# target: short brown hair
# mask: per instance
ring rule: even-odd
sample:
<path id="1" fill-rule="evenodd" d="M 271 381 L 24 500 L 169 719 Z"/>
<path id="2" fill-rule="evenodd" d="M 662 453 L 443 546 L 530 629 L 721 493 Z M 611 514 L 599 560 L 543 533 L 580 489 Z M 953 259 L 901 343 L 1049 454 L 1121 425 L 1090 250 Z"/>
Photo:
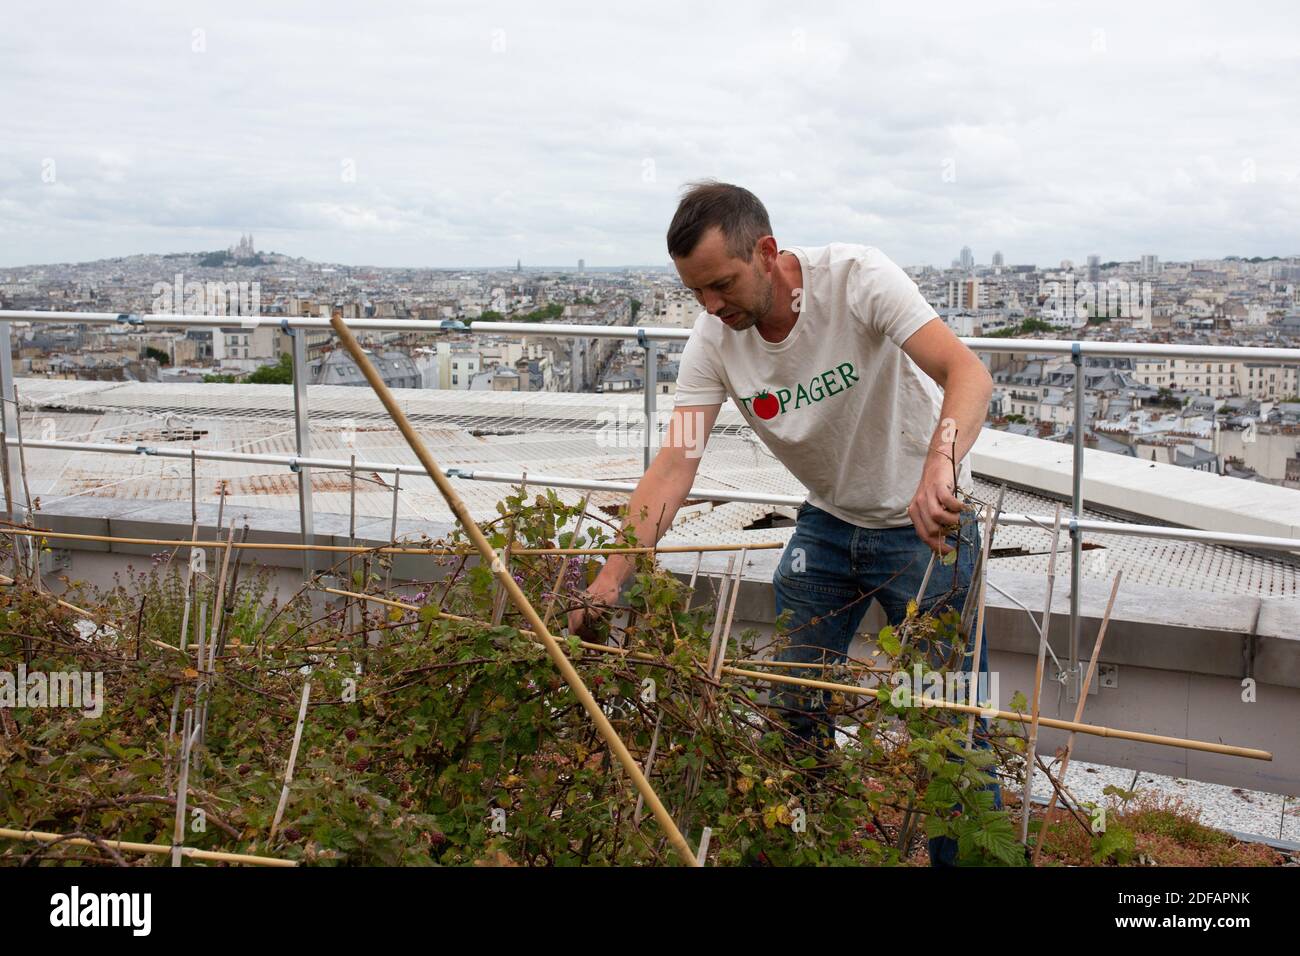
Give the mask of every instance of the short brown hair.
<path id="1" fill-rule="evenodd" d="M 670 225 L 667 235 L 668 252 L 674 259 L 689 256 L 705 232 L 715 226 L 720 227 L 727 242 L 727 251 L 730 256 L 749 262 L 758 241 L 772 232 L 768 214 L 763 204 L 751 191 L 738 186 L 710 179 L 689 183 Z"/>

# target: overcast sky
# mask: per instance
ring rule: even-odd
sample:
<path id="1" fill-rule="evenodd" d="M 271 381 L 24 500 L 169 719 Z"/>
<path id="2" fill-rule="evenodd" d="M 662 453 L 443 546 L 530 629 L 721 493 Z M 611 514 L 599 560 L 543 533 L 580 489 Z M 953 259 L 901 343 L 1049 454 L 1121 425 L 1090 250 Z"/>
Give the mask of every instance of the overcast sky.
<path id="1" fill-rule="evenodd" d="M 868 243 L 901 263 L 946 265 L 968 244 L 982 264 L 999 248 L 1012 263 L 1160 255 L 1162 259 L 1300 254 L 1300 17 L 1292 0 L 1277 3 L 1057 4 L 970 2 L 854 3 L 812 11 L 791 2 L 653 3 L 294 3 L 30 3 L 7 13 L 0 43 L 0 265 L 86 260 L 117 255 L 224 248 L 251 231 L 259 248 L 349 264 L 428 266 L 569 265 L 668 264 L 663 237 L 683 182 L 709 176 L 745 185 L 764 199 L 782 244 Z"/>

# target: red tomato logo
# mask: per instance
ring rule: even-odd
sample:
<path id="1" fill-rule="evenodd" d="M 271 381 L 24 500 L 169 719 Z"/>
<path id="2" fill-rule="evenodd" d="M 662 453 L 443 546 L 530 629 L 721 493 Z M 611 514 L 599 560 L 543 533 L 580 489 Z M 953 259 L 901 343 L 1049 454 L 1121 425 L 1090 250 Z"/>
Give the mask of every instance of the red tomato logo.
<path id="1" fill-rule="evenodd" d="M 779 403 L 776 397 L 764 390 L 759 392 L 752 402 L 753 411 L 759 417 L 766 420 L 774 417 L 779 412 Z"/>

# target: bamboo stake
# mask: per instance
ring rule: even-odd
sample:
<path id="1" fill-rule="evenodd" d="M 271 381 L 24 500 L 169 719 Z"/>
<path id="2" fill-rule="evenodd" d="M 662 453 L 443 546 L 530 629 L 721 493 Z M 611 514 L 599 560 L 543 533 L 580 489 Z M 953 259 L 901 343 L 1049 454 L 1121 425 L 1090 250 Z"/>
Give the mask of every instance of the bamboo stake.
<path id="1" fill-rule="evenodd" d="M 295 765 L 305 720 L 311 686 L 311 680 L 309 676 L 304 683 L 295 730 L 287 765 L 281 794 L 268 836 L 268 847 L 272 843 L 287 805 Z"/>
<path id="2" fill-rule="evenodd" d="M 234 567 L 228 584 L 225 589 L 223 599 L 224 605 L 214 654 L 219 656 L 223 651 L 226 643 L 226 639 L 235 608 L 235 603 L 243 560 L 243 550 L 239 550 L 234 560 Z M 246 519 L 241 532 L 241 541 L 246 541 L 249 529 Z"/>
<path id="3" fill-rule="evenodd" d="M 653 731 L 652 736 L 643 771 L 648 779 L 652 771 L 656 754 L 663 714 L 662 708 L 660 708 Z M 635 826 L 639 827 L 643 814 L 644 800 L 642 795 L 638 793 L 638 797 L 634 812 L 633 821 Z"/>
<path id="4" fill-rule="evenodd" d="M 1043 616 L 1039 626 L 1040 637 L 1035 674 L 1031 707 L 1032 716 L 1027 747 L 1025 782 L 1023 786 L 1020 842 L 1027 845 L 1031 803 L 1033 775 L 1035 765 L 1042 685 L 1050 626 L 1055 577 L 1055 569 L 1061 518 L 1061 504 L 1057 503 L 1048 566 L 1048 578 Z"/>
<path id="5" fill-rule="evenodd" d="M 698 866 L 704 866 L 707 856 L 712 833 L 712 828 L 708 826 L 704 826 L 702 832 L 697 857 Z"/>
<path id="6" fill-rule="evenodd" d="M 1084 711 L 1091 682 L 1096 673 L 1099 656 L 1118 590 L 1122 572 L 1117 571 L 1114 578 L 1111 591 L 1095 643 L 1088 670 L 1083 683 L 1076 708 L 1075 721 L 1079 721 Z M 1054 790 L 1044 814 L 1044 821 L 1037 840 L 1031 862 L 1031 866 L 1037 866 L 1040 855 L 1047 836 L 1057 798 L 1057 791 Z M 1076 739 L 1076 734 L 1072 732 L 1068 738 L 1064 756 L 1059 772 L 1061 780 L 1065 780 L 1073 747 Z"/>
<path id="7" fill-rule="evenodd" d="M 932 550 L 930 556 L 922 581 L 915 598 L 916 604 L 920 605 L 922 601 L 934 568 L 938 553 Z"/>
<path id="8" fill-rule="evenodd" d="M 397 532 L 401 470 L 401 466 L 395 466 L 393 486 L 393 496 L 390 535 L 390 546 L 395 548 L 397 541 Z M 386 572 L 385 585 L 385 591 L 391 589 L 392 573 L 392 562 L 390 561 Z"/>
<path id="9" fill-rule="evenodd" d="M 693 592 L 702 561 L 703 551 L 697 553 L 695 565 L 688 585 L 688 590 Z M 660 553 L 664 553 L 667 549 L 663 548 L 659 548 Z"/>
<path id="10" fill-rule="evenodd" d="M 508 597 L 498 578 L 493 584 L 493 600 L 490 619 L 493 626 L 500 625 L 508 601 Z M 513 514 L 507 521 L 507 530 L 506 541 L 501 557 L 506 572 L 510 573 L 511 554 L 515 541 L 515 522 Z M 520 488 L 522 497 L 526 498 L 526 469 L 523 474 Z"/>
<path id="11" fill-rule="evenodd" d="M 214 663 L 217 637 L 220 627 L 224 603 L 222 597 L 224 593 L 231 556 L 236 523 L 232 522 L 229 532 L 214 599 L 214 609 L 211 624 L 211 630 L 208 636 L 208 657 L 205 670 L 211 671 Z"/>
<path id="12" fill-rule="evenodd" d="M 1042 726 L 1099 736 L 1270 761 L 1273 755 L 1268 751 L 1085 724 L 1053 718 L 1039 718 Z M 750 670 L 724 664 L 720 672 L 757 680 L 876 697 L 877 687 L 867 687 L 801 678 Z M 991 718 L 1025 723 L 1030 715 L 1012 711 L 997 710 L 964 704 L 922 698 L 922 706 L 984 715 Z M 579 645 L 582 649 L 656 662 L 661 659 L 654 655 L 580 640 Z M 420 606 L 353 592 L 352 596 L 418 612 Z M 486 627 L 486 622 L 446 612 L 436 612 L 436 617 Z M 865 670 L 892 674 L 891 668 L 855 665 Z M 737 661 L 736 663 L 758 663 L 776 666 L 781 662 L 761 661 Z M 794 663 L 798 668 L 810 668 L 819 665 Z M 531 635 L 535 632 L 519 627 L 519 633 Z M 328 593 L 339 593 L 338 589 L 320 588 Z"/>
<path id="13" fill-rule="evenodd" d="M 569 557 L 566 555 L 561 558 L 561 565 L 542 617 L 543 623 L 548 624 L 558 598 L 559 591 L 569 567 Z M 574 530 L 570 537 L 570 543 L 577 541 L 583 524 L 587 516 L 586 511 L 590 495 L 585 495 L 581 503 L 581 511 L 576 521 Z"/>
<path id="14" fill-rule="evenodd" d="M 512 552 L 517 556 L 555 555 L 592 556 L 616 554 L 733 552 L 741 550 L 775 550 L 786 546 L 779 542 L 722 544 L 573 548 L 520 548 Z M 233 544 L 234 550 L 301 551 L 316 551 L 326 553 L 362 553 L 456 556 L 477 554 L 474 549 L 442 547 L 407 547 L 328 545 L 309 545 L 291 542 L 249 542 Z M 220 549 L 226 546 L 221 540 L 193 542 L 182 539 L 165 539 L 99 535 L 17 527 L 0 527 L 0 533 L 61 539 L 162 547 L 188 547 L 192 545 L 207 549 Z"/>
<path id="15" fill-rule="evenodd" d="M 194 589 L 196 585 L 194 581 L 194 561 L 196 553 L 206 554 L 206 552 L 201 552 L 195 547 L 191 545 L 185 581 L 185 599 L 179 641 L 180 645 L 185 645 L 188 639 L 189 621 L 194 598 Z M 198 533 L 198 525 L 196 517 L 192 525 L 192 541 L 197 543 Z"/>
<path id="16" fill-rule="evenodd" d="M 356 457 L 354 452 L 350 457 L 349 475 L 350 497 L 349 520 L 349 547 L 356 547 L 355 523 L 356 519 Z M 350 555 L 347 560 L 347 572 L 348 588 L 357 587 L 354 562 L 354 556 Z M 353 631 L 355 604 L 348 599 L 345 603 L 345 619 L 348 624 L 348 629 Z"/>
<path id="17" fill-rule="evenodd" d="M 0 450 L 4 452 L 4 456 L 0 461 L 0 478 L 3 482 L 5 502 L 5 516 L 7 521 L 15 520 L 15 514 L 8 458 L 9 436 L 4 428 L 0 426 Z M 0 398 L 0 407 L 9 399 Z M 0 412 L 0 425 L 3 426 L 3 414 Z"/>
<path id="18" fill-rule="evenodd" d="M 61 599 L 55 598 L 55 603 L 59 606 L 92 620 L 96 617 L 92 612 L 72 604 Z M 16 584 L 15 579 L 8 576 L 0 574 L 0 586 L 12 586 Z M 52 597 L 54 596 L 45 592 L 48 596 Z"/>
<path id="19" fill-rule="evenodd" d="M 1269 751 L 1204 741 L 1200 741 L 1119 729 L 1053 718 L 1042 717 L 1040 721 L 1041 726 L 1098 736 L 1261 760 L 1270 761 L 1274 758 Z M 795 685 L 872 697 L 877 697 L 877 688 L 828 682 L 746 670 L 725 666 L 722 672 L 763 681 Z M 927 709 L 932 708 L 979 714 L 990 718 L 1025 723 L 1030 715 L 1017 712 L 992 709 L 941 700 L 918 697 L 919 706 Z"/>
<path id="20" fill-rule="evenodd" d="M 852 659 L 837 663 L 782 661 L 770 659 L 729 659 L 725 662 L 733 666 L 742 666 L 746 667 L 761 666 L 778 668 L 806 670 L 811 669 L 825 670 L 846 669 L 856 671 L 882 673 L 893 673 L 893 669 L 889 667 L 864 664 Z"/>
<path id="21" fill-rule="evenodd" d="M 223 516 L 227 490 L 227 482 L 223 479 L 220 484 L 220 488 L 219 503 L 216 529 L 218 537 L 223 526 Z"/>
<path id="22" fill-rule="evenodd" d="M 463 501 L 427 449 L 341 316 L 331 317 L 331 325 L 385 407 L 448 505 L 473 542 L 482 560 L 490 563 L 492 571 L 507 589 L 512 601 L 545 644 L 547 652 L 638 790 L 643 794 L 655 817 L 685 864 L 689 866 L 699 865 L 691 849 L 608 719 L 524 593 L 503 567 L 497 554 L 469 513 Z"/>
<path id="23" fill-rule="evenodd" d="M 711 637 L 706 666 L 706 671 L 711 674 L 714 672 L 714 664 L 717 653 L 718 641 L 724 617 L 736 557 L 732 556 L 728 560 L 726 570 L 721 580 L 715 611 L 715 618 L 711 631 Z"/>
<path id="24" fill-rule="evenodd" d="M 720 675 L 720 669 L 725 659 L 734 612 L 745 564 L 746 550 L 742 549 L 739 555 L 734 582 L 732 584 L 725 623 L 723 629 L 716 659 L 716 666 L 713 674 L 715 681 Z"/>
<path id="25" fill-rule="evenodd" d="M 188 792 L 188 779 L 192 749 L 198 735 L 198 729 L 194 727 L 195 717 L 193 709 L 187 708 L 184 713 L 182 740 L 181 762 L 176 794 L 176 807 L 171 866 L 180 867 L 182 858 L 179 851 L 184 841 L 185 812 Z"/>
<path id="26" fill-rule="evenodd" d="M 1001 488 L 995 509 L 990 515 L 985 530 L 985 536 L 982 542 L 982 572 L 978 581 L 979 593 L 975 644 L 973 648 L 968 688 L 970 704 L 977 702 L 978 680 L 984 633 L 985 605 L 987 590 L 988 564 L 992 538 L 1001 513 L 1006 487 L 1004 483 Z M 968 718 L 966 738 L 966 750 L 972 749 L 975 715 L 971 713 Z"/>
<path id="27" fill-rule="evenodd" d="M 299 862 L 292 860 L 180 847 L 180 855 L 191 859 L 277 867 L 297 867 Z M 0 828 L 0 839 L 6 839 L 27 842 L 59 843 L 77 847 L 98 848 L 99 842 L 83 838 L 66 838 L 58 834 L 49 832 Z M 116 850 L 135 853 L 162 855 L 170 855 L 177 849 L 171 846 L 104 839 L 102 843 Z"/>
<path id="28" fill-rule="evenodd" d="M 199 603 L 198 608 L 197 637 L 198 645 L 195 656 L 196 683 L 195 687 L 194 706 L 199 708 L 204 700 L 207 679 L 204 671 L 206 642 L 208 633 L 206 620 L 207 608 L 206 603 Z"/>
<path id="29" fill-rule="evenodd" d="M 13 520 L 15 514 L 8 454 L 8 434 L 0 427 L 0 479 L 3 483 L 6 513 L 6 520 Z M 15 580 L 23 577 L 19 556 L 18 541 L 14 540 L 11 555 Z M 0 412 L 0 424 L 4 416 Z M 0 403 L 9 399 L 0 398 Z"/>

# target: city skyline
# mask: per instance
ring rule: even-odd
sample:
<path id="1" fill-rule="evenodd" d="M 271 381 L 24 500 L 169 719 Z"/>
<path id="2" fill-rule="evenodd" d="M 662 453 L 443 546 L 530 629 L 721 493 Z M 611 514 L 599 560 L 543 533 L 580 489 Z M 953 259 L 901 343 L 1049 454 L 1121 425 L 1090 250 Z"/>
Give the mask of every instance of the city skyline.
<path id="1" fill-rule="evenodd" d="M 514 2 L 484 9 L 375 8 L 359 30 L 341 3 L 261 8 L 225 2 L 178 10 L 169 7 L 33 9 L 0 37 L 0 75 L 9 134 L 0 146 L 0 265 L 9 267 L 227 247 L 231 236 L 251 231 L 263 246 L 319 261 L 390 267 L 495 268 L 513 263 L 667 264 L 664 235 L 683 183 L 709 176 L 746 185 L 768 204 L 778 241 L 796 245 L 857 242 L 878 246 L 899 263 L 944 267 L 962 246 L 1002 252 L 1007 263 L 1077 262 L 1104 248 L 1103 260 L 1129 261 L 1152 252 L 1167 260 L 1293 255 L 1300 203 L 1300 130 L 1280 119 L 1296 113 L 1295 56 L 1300 27 L 1282 4 L 1264 5 L 1248 18 L 1236 10 L 1188 9 L 1177 15 L 1105 2 L 1046 11 L 1022 4 L 945 5 L 920 11 L 849 7 L 826 13 L 761 3 L 745 19 L 682 4 L 642 11 L 612 8 L 593 21 L 575 4 L 539 11 Z"/>
<path id="2" fill-rule="evenodd" d="M 276 255 L 321 266 L 360 269 L 511 272 L 572 272 L 577 274 L 584 270 L 606 272 L 649 270 L 673 270 L 673 263 L 666 257 L 663 263 L 639 263 L 583 264 L 584 260 L 571 263 L 525 263 L 517 256 L 513 265 L 508 262 L 475 265 L 420 263 L 408 265 L 388 265 L 370 262 L 348 262 L 329 260 L 315 260 L 280 250 L 250 247 L 257 255 Z M 1064 262 L 1071 262 L 1074 269 L 1086 269 L 1088 259 L 1097 256 L 1103 268 L 1112 263 L 1133 263 L 1141 265 L 1152 259 L 1161 265 L 1198 261 L 1259 260 L 1263 261 L 1300 259 L 1300 253 L 1251 256 L 1234 253 L 1183 260 L 1165 258 L 1157 253 L 1144 253 L 1129 259 L 1113 259 L 1102 253 L 1076 257 L 1062 256 L 1043 262 L 1011 262 L 998 250 L 994 250 L 985 262 L 972 253 L 971 269 L 1012 268 L 1018 266 L 1032 266 L 1039 271 L 1054 271 Z M 0 271 L 83 266 L 138 258 L 159 257 L 198 256 L 224 252 L 236 253 L 246 237 L 242 234 L 237 242 L 210 249 L 192 249 L 128 253 L 91 260 L 22 263 L 11 265 L 0 264 Z M 959 265 L 960 255 L 951 259 L 948 265 L 937 263 L 899 263 L 907 268 L 928 267 L 941 271 L 968 267 Z M 229 268 L 257 268 L 232 264 Z M 962 251 L 971 251 L 968 245 Z"/>

